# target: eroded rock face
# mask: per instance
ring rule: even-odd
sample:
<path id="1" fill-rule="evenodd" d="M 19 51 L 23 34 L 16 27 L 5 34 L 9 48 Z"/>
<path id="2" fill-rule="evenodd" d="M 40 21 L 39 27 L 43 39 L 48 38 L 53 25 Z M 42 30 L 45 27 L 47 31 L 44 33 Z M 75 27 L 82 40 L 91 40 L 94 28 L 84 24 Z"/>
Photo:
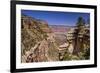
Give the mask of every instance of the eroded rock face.
<path id="1" fill-rule="evenodd" d="M 55 48 L 57 48 L 54 44 L 54 42 L 51 43 L 48 39 L 50 37 L 46 34 L 51 33 L 51 31 L 48 25 L 48 23 L 42 20 L 40 20 L 33 18 L 23 15 L 22 14 L 21 21 L 21 49 L 22 59 L 22 63 L 28 62 L 26 63 L 33 62 L 41 62 L 50 61 L 54 61 L 58 60 L 58 50 Z M 49 39 L 52 41 L 54 41 L 54 39 Z M 53 51 L 55 52 L 52 52 Z"/>
<path id="2" fill-rule="evenodd" d="M 21 20 L 21 62 L 23 63 L 40 62 L 57 61 L 74 60 L 73 57 L 73 53 L 75 50 L 75 46 L 76 46 L 74 42 L 76 40 L 73 40 L 74 35 L 71 34 L 75 32 L 75 30 L 73 29 L 77 27 L 69 27 L 65 26 L 67 27 L 61 26 L 63 27 L 59 26 L 52 26 L 48 25 L 48 23 L 46 21 L 37 19 L 24 15 L 22 15 Z M 88 28 L 84 28 L 81 33 L 85 32 L 84 33 L 84 34 L 82 38 L 86 41 L 82 42 L 85 44 L 81 47 L 86 48 L 90 48 L 89 45 L 89 33 L 90 33 Z M 74 55 L 78 57 L 78 59 L 81 59 L 81 56 Z M 80 54 L 82 52 L 77 52 L 76 54 Z M 88 53 L 88 51 L 86 51 L 86 56 Z M 82 56 L 82 59 L 86 57 Z M 82 51 L 83 55 L 84 53 L 84 51 Z M 68 30 L 69 32 L 69 33 L 67 32 Z M 78 44 L 79 45 L 82 43 Z M 57 32 L 56 30 L 57 28 Z M 65 30 L 62 30 L 63 29 Z"/>

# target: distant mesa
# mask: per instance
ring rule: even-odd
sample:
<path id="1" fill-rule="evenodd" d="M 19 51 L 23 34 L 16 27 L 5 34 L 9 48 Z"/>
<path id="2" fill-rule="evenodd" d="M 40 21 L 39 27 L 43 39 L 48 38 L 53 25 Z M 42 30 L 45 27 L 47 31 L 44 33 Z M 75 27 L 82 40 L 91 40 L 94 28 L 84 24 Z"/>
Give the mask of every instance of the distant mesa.
<path id="1" fill-rule="evenodd" d="M 75 28 L 77 26 L 72 26 L 60 25 L 50 25 L 49 27 L 51 28 L 52 32 L 66 32 L 70 31 L 71 28 Z"/>

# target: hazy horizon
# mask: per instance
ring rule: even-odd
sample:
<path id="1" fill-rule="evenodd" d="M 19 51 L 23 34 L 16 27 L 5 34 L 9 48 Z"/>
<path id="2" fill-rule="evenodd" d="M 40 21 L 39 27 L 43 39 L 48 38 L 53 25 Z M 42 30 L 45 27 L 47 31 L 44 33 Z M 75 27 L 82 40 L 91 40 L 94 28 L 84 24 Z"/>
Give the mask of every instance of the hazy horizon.
<path id="1" fill-rule="evenodd" d="M 57 25 L 70 26 L 75 26 L 77 22 L 78 17 L 80 17 L 80 16 L 84 18 L 86 22 L 89 18 L 90 20 L 90 14 L 89 13 L 85 13 L 73 12 L 63 12 L 49 11 L 44 11 L 30 10 L 21 10 L 21 14 L 25 14 L 26 15 L 34 18 L 39 19 L 45 20 L 48 24 L 49 25 Z"/>

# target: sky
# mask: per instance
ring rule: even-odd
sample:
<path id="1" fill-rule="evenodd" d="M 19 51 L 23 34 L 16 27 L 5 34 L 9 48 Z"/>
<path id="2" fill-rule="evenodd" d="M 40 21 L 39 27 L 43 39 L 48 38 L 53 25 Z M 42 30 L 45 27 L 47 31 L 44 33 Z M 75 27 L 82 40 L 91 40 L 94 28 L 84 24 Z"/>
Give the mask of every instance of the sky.
<path id="1" fill-rule="evenodd" d="M 90 14 L 88 13 L 84 13 L 80 12 L 82 13 L 77 12 L 79 13 L 73 12 L 60 12 L 56 11 L 58 12 L 52 11 L 43 11 L 29 10 L 21 10 L 21 14 L 22 14 L 38 19 L 43 20 L 47 22 L 48 22 L 49 25 L 62 25 L 71 26 L 75 26 L 77 22 L 78 17 L 80 17 L 80 16 L 84 18 L 86 22 L 89 18 L 90 20 Z"/>

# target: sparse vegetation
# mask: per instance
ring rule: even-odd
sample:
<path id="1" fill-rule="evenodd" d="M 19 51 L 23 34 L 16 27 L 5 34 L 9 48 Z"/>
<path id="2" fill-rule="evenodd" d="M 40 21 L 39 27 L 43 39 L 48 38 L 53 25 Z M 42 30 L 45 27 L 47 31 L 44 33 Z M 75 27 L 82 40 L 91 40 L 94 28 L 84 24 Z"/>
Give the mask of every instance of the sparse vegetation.
<path id="1" fill-rule="evenodd" d="M 75 28 L 70 34 L 71 34 L 70 37 L 72 38 L 68 39 L 68 38 L 69 33 L 66 33 L 68 34 L 62 32 L 58 33 L 51 31 L 51 29 L 46 21 L 40 20 L 24 15 L 22 15 L 21 20 L 21 53 L 22 57 L 21 61 L 22 63 L 37 62 L 54 61 L 63 61 L 80 60 L 84 60 L 89 59 L 90 55 L 90 41 L 89 30 L 87 26 L 84 24 L 86 24 L 83 18 L 81 17 L 79 17 Z M 73 28 L 68 28 L 71 29 Z"/>

